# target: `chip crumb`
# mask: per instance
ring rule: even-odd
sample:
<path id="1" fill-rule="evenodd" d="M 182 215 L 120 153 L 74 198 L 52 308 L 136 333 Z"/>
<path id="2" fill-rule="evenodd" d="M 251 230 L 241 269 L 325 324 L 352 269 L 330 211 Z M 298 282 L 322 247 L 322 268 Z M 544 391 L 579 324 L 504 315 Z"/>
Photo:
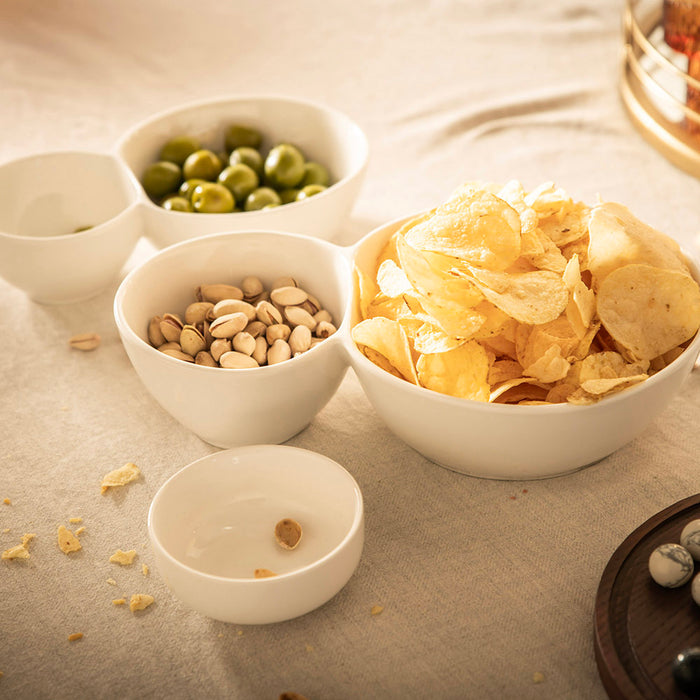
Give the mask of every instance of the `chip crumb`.
<path id="1" fill-rule="evenodd" d="M 101 339 L 100 334 L 93 332 L 84 333 L 73 335 L 69 340 L 69 346 L 74 349 L 82 351 L 91 351 L 96 349 L 100 345 Z"/>
<path id="2" fill-rule="evenodd" d="M 11 531 L 9 527 L 5 528 L 4 528 L 2 532 L 5 534 L 9 533 Z"/>
<path id="3" fill-rule="evenodd" d="M 238 630 L 237 633 L 238 636 L 243 636 L 244 633 L 243 630 Z"/>
<path id="4" fill-rule="evenodd" d="M 307 643 L 305 646 L 305 650 L 308 652 L 310 652 L 314 651 L 314 647 L 311 645 Z"/>
<path id="5" fill-rule="evenodd" d="M 37 534 L 33 533 L 25 533 L 22 537 L 22 545 L 26 548 L 29 542 L 35 538 Z"/>
<path id="6" fill-rule="evenodd" d="M 72 642 L 75 641 L 82 639 L 84 635 L 83 634 L 82 632 L 76 632 L 78 633 L 73 633 L 69 635 L 68 636 L 68 641 Z"/>
<path id="7" fill-rule="evenodd" d="M 254 571 L 254 576 L 256 579 L 273 577 L 278 575 L 274 572 L 265 568 L 256 568 Z"/>
<path id="8" fill-rule="evenodd" d="M 0 554 L 0 558 L 6 560 L 23 559 L 27 559 L 31 557 L 28 550 L 21 544 L 5 550 Z"/>
<path id="9" fill-rule="evenodd" d="M 516 496 L 514 495 L 512 495 L 508 497 L 510 498 L 508 499 L 512 500 L 516 500 Z"/>
<path id="10" fill-rule="evenodd" d="M 117 599 L 113 599 L 112 602 L 113 605 L 118 606 L 125 605 L 126 603 L 126 599 L 124 598 L 119 598 Z"/>
<path id="11" fill-rule="evenodd" d="M 146 594 L 133 594 L 130 599 L 129 607 L 132 612 L 144 609 L 151 605 L 154 601 L 154 597 L 150 595 Z"/>
<path id="12" fill-rule="evenodd" d="M 108 584 L 116 586 L 117 584 L 117 583 L 114 579 L 110 578 L 109 578 L 105 580 Z"/>
<path id="13" fill-rule="evenodd" d="M 81 549 L 82 547 L 77 537 L 69 529 L 62 525 L 59 525 L 57 533 L 58 544 L 61 551 L 67 554 Z"/>
<path id="14" fill-rule="evenodd" d="M 300 694 L 293 691 L 287 691 L 280 694 L 279 700 L 307 700 L 307 698 Z"/>
<path id="15" fill-rule="evenodd" d="M 83 521 L 82 517 L 72 517 L 68 519 L 70 523 L 79 523 Z"/>
<path id="16" fill-rule="evenodd" d="M 217 635 L 218 638 L 223 638 L 224 634 L 221 632 L 220 631 Z"/>
<path id="17" fill-rule="evenodd" d="M 545 678 L 544 674 L 540 672 L 535 672 L 533 675 L 533 683 L 538 684 L 544 682 Z"/>
<path id="18" fill-rule="evenodd" d="M 122 551 L 121 549 L 117 549 L 115 553 L 110 556 L 109 561 L 118 564 L 122 566 L 127 566 L 132 564 L 134 559 L 137 555 L 136 550 Z"/>
<path id="19" fill-rule="evenodd" d="M 85 526 L 81 526 L 75 530 L 75 535 L 78 537 L 84 533 L 86 529 Z"/>
<path id="20" fill-rule="evenodd" d="M 11 505 L 11 503 L 12 503 L 10 499 L 6 497 L 6 498 L 3 499 L 3 503 L 6 505 Z"/>
<path id="21" fill-rule="evenodd" d="M 527 488 L 523 488 L 525 489 L 522 489 L 522 493 L 524 494 L 528 493 L 528 489 Z"/>
<path id="22" fill-rule="evenodd" d="M 379 605 L 373 605 L 370 611 L 371 615 L 377 615 L 381 614 L 384 608 L 383 606 Z"/>
<path id="23" fill-rule="evenodd" d="M 136 464 L 128 463 L 121 467 L 108 473 L 103 479 L 101 485 L 101 493 L 103 494 L 111 487 L 123 486 L 137 479 L 141 473 Z"/>
<path id="24" fill-rule="evenodd" d="M 142 566 L 142 572 L 143 576 L 148 576 L 149 574 L 149 568 L 147 564 L 143 563 Z"/>

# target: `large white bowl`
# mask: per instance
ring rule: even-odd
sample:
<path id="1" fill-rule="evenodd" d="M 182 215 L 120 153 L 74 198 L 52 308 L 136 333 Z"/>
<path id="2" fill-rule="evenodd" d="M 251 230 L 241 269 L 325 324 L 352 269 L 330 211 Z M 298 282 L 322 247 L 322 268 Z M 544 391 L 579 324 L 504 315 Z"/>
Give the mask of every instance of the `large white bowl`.
<path id="1" fill-rule="evenodd" d="M 66 151 L 29 156 L 0 165 L 0 276 L 24 291 L 35 301 L 46 303 L 66 303 L 84 300 L 106 289 L 115 279 L 131 253 L 141 233 L 138 213 L 139 187 L 122 164 L 112 156 L 90 152 Z M 79 227 L 90 226 L 88 230 L 75 232 Z"/>
<path id="2" fill-rule="evenodd" d="M 163 249 L 127 275 L 115 295 L 114 314 L 124 346 L 136 371 L 151 394 L 177 420 L 204 440 L 218 447 L 283 442 L 303 429 L 334 394 L 347 369 L 343 339 L 351 291 L 350 263 L 337 247 L 325 241 L 300 235 L 269 232 L 233 233 L 207 235 Z M 195 365 L 167 356 L 147 343 L 147 328 L 150 317 L 168 312 L 181 313 L 194 299 L 193 292 L 197 285 L 217 282 L 238 283 L 248 275 L 257 275 L 268 286 L 278 277 L 291 275 L 331 313 L 339 331 L 309 351 L 283 363 L 251 369 L 224 369 Z"/>
<path id="3" fill-rule="evenodd" d="M 521 406 L 484 403 L 452 397 L 417 386 L 393 376 L 367 359 L 352 342 L 348 345 L 351 364 L 370 402 L 392 432 L 427 458 L 450 469 L 475 476 L 500 479 L 533 479 L 555 476 L 585 467 L 609 455 L 642 434 L 651 422 L 660 417 L 692 369 L 700 351 L 699 333 L 683 354 L 668 366 L 644 382 L 590 406 L 578 406 L 566 404 Z M 359 243 L 354 258 L 362 269 L 369 269 L 389 237 L 408 219 L 403 219 L 378 228 Z M 698 265 L 688 256 L 695 278 L 700 279 Z M 357 302 L 351 314 L 353 324 L 359 320 Z"/>
<path id="4" fill-rule="evenodd" d="M 316 453 L 289 446 L 253 446 L 218 452 L 197 461 L 177 472 L 158 491 L 149 509 L 148 528 L 158 570 L 175 596 L 188 606 L 214 619 L 240 624 L 262 624 L 278 622 L 305 614 L 330 600 L 350 579 L 360 560 L 364 538 L 364 519 L 362 493 L 352 476 L 336 462 Z M 296 549 L 283 550 L 274 539 L 274 525 L 283 518 L 292 518 L 302 525 L 303 535 Z M 267 568 L 278 575 L 255 579 L 255 568 Z"/>
<path id="5" fill-rule="evenodd" d="M 323 192 L 305 200 L 266 210 L 223 214 L 182 213 L 166 210 L 149 200 L 144 194 L 143 215 L 146 234 L 156 246 L 161 247 L 209 233 L 221 231 L 279 230 L 326 239 L 332 238 L 348 215 L 357 197 L 367 165 L 369 148 L 367 140 L 361 128 L 343 113 L 317 103 L 278 96 L 242 96 L 196 102 L 160 113 L 133 127 L 117 144 L 117 153 L 139 181 L 149 164 L 155 161 L 162 146 L 172 137 L 185 134 L 199 138 L 204 145 L 218 152 L 224 149 L 223 134 L 226 126 L 237 122 L 258 128 L 264 135 L 263 150 L 280 141 L 291 142 L 301 148 L 307 158 L 324 164 L 330 172 L 333 184 Z"/>

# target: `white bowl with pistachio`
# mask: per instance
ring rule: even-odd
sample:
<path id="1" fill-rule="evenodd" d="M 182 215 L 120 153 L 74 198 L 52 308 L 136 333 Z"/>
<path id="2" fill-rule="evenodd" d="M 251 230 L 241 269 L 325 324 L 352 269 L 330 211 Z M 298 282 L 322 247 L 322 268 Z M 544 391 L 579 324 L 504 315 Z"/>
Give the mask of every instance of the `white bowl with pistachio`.
<path id="1" fill-rule="evenodd" d="M 217 233 L 167 247 L 130 272 L 115 294 L 114 315 L 125 349 L 144 385 L 166 411 L 205 441 L 218 447 L 283 442 L 304 429 L 335 393 L 348 367 L 346 352 L 347 321 L 352 291 L 351 260 L 347 250 L 318 239 L 283 232 Z"/>

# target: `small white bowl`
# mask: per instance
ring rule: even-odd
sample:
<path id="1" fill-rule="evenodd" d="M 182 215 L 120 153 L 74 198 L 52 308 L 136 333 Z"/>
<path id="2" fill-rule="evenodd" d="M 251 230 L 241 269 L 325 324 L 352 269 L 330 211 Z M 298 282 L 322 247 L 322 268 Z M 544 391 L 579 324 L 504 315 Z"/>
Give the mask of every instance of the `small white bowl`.
<path id="1" fill-rule="evenodd" d="M 117 152 L 139 181 L 149 164 L 157 160 L 161 147 L 172 137 L 185 134 L 199 138 L 203 145 L 219 153 L 224 147 L 223 135 L 226 125 L 238 122 L 258 129 L 264 134 L 263 150 L 280 141 L 291 142 L 301 148 L 307 158 L 322 163 L 330 172 L 333 184 L 325 191 L 307 199 L 266 210 L 223 214 L 186 213 L 166 210 L 150 200 L 145 194 L 143 207 L 145 233 L 158 248 L 205 234 L 222 231 L 281 230 L 326 239 L 332 238 L 348 215 L 356 199 L 366 170 L 369 150 L 367 139 L 361 128 L 343 113 L 316 103 L 278 96 L 242 96 L 196 102 L 160 113 L 135 126 L 118 143 Z"/>
<path id="2" fill-rule="evenodd" d="M 300 235 L 271 232 L 235 232 L 195 238 L 162 250 L 127 275 L 115 295 L 114 314 L 123 344 L 136 371 L 149 392 L 173 417 L 204 440 L 218 447 L 283 442 L 305 428 L 334 394 L 347 369 L 342 330 L 345 326 L 352 285 L 349 259 L 329 242 Z M 331 313 L 338 331 L 309 351 L 282 363 L 250 369 L 226 369 L 202 366 L 169 357 L 150 345 L 147 339 L 147 329 L 150 318 L 168 312 L 182 314 L 187 305 L 194 301 L 194 288 L 203 284 L 223 282 L 236 285 L 247 275 L 258 275 L 267 287 L 278 277 L 291 275 Z"/>
<path id="3" fill-rule="evenodd" d="M 429 459 L 452 470 L 480 477 L 500 479 L 534 479 L 556 476 L 587 466 L 609 455 L 643 433 L 650 423 L 660 416 L 691 371 L 700 351 L 700 334 L 697 334 L 683 354 L 668 366 L 645 381 L 593 405 L 577 406 L 566 404 L 524 406 L 493 404 L 456 398 L 413 385 L 386 372 L 366 358 L 353 343 L 349 343 L 350 362 L 369 400 L 380 417 L 398 437 Z M 377 228 L 360 242 L 355 252 L 355 260 L 362 269 L 368 269 L 390 237 L 409 217 Z M 698 266 L 687 253 L 695 279 L 700 279 Z M 356 299 L 352 315 L 353 324 L 358 321 L 358 303 Z"/>
<path id="4" fill-rule="evenodd" d="M 215 453 L 186 466 L 164 483 L 154 498 L 148 514 L 148 528 L 158 570 L 174 595 L 189 607 L 213 619 L 240 624 L 265 624 L 288 620 L 314 610 L 335 596 L 350 579 L 360 560 L 365 535 L 362 493 L 353 477 L 337 463 L 319 454 L 289 446 L 248 446 Z M 302 538 L 294 550 L 283 549 L 274 538 L 274 525 L 283 518 L 294 518 L 302 527 Z M 255 578 L 254 573 L 256 568 L 272 570 L 277 576 Z"/>
<path id="5" fill-rule="evenodd" d="M 0 165 L 0 276 L 27 293 L 33 300 L 43 303 L 67 303 L 80 301 L 100 293 L 113 282 L 136 245 L 141 233 L 138 211 L 139 188 L 125 167 L 113 156 L 89 152 L 65 151 L 30 156 Z M 76 232 L 77 228 L 89 226 L 88 230 Z"/>

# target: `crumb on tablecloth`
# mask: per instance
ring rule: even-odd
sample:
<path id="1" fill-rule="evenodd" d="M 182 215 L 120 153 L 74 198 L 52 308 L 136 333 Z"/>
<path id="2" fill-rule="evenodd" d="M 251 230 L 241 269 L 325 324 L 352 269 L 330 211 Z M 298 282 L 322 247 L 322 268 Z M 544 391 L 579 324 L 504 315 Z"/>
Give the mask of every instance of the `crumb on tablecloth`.
<path id="1" fill-rule="evenodd" d="M 118 549 L 110 556 L 109 560 L 110 562 L 118 564 L 122 566 L 128 566 L 132 564 L 134 559 L 137 555 L 137 551 L 133 550 L 124 551 L 120 549 Z"/>
<path id="2" fill-rule="evenodd" d="M 103 479 L 101 483 L 101 493 L 105 493 L 110 487 L 116 487 L 123 486 L 137 479 L 141 473 L 137 465 L 133 463 L 128 463 L 121 467 L 108 473 Z"/>

